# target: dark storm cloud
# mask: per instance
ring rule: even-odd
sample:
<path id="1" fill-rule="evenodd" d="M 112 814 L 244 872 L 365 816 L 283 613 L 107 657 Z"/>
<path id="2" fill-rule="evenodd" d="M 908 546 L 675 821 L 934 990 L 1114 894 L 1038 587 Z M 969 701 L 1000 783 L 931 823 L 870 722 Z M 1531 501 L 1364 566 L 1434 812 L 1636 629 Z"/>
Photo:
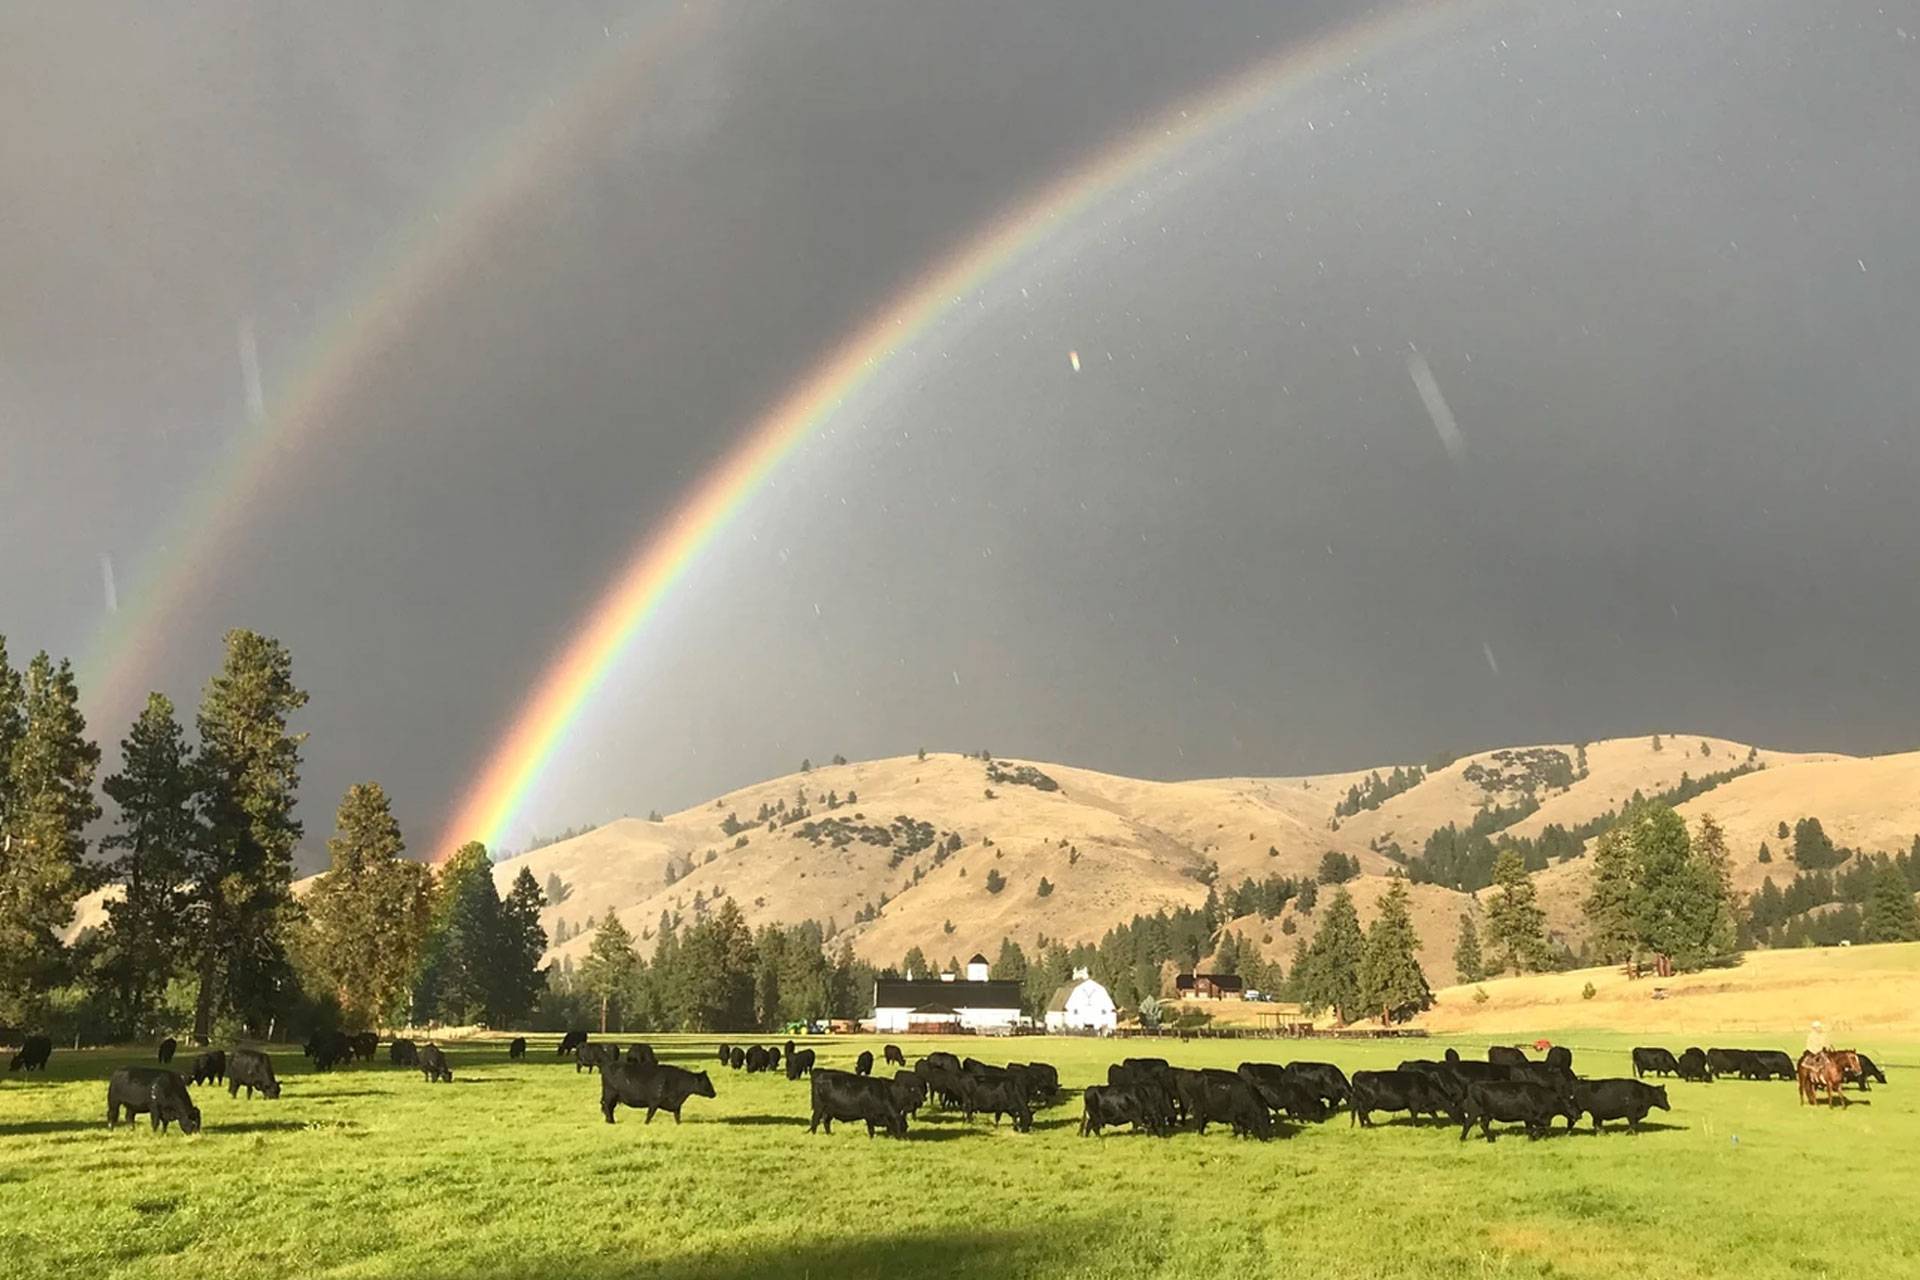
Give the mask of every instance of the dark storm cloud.
<path id="1" fill-rule="evenodd" d="M 746 510 L 613 679 L 530 818 L 543 826 L 685 803 L 812 755 L 982 746 L 1164 775 L 1333 767 L 1498 741 L 1692 726 L 1779 743 L 1871 749 L 1909 741 L 1915 469 L 1915 42 L 1875 7 L 1740 6 L 1582 13 L 1464 5 L 1455 36 L 1376 53 L 1205 144 L 1134 196 L 1094 210 L 901 359 Z M 282 634 L 313 693 L 307 817 L 316 835 L 348 780 L 382 778 L 423 845 L 531 682 L 645 530 L 771 400 L 876 307 L 1007 204 L 1220 76 L 1358 9 L 1093 4 L 834 5 L 727 7 L 633 92 L 625 127 L 574 140 L 560 182 L 512 214 L 330 407 L 188 610 L 147 644 L 149 679 L 190 699 L 229 624 Z M 173 506 L 246 428 L 238 326 L 256 329 L 268 395 L 339 292 L 605 47 L 661 19 L 620 9 L 430 17 L 324 6 L 269 18 L 251 10 L 13 20 L 0 54 L 1 168 L 19 188 L 0 237 L 0 408 L 7 447 L 0 594 L 14 641 L 77 650 L 100 620 L 103 552 L 126 598 Z M 1452 463 L 1408 365 L 1417 350 L 1467 443 Z"/>

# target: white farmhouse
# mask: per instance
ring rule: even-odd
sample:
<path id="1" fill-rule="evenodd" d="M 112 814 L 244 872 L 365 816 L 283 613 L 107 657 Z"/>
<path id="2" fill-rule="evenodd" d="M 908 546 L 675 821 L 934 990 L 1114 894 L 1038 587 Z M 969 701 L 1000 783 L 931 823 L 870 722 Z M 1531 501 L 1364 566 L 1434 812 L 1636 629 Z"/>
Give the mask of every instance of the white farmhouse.
<path id="1" fill-rule="evenodd" d="M 1021 982 L 989 980 L 989 962 L 977 953 L 968 963 L 965 980 L 952 973 L 942 973 L 938 979 L 902 978 L 878 978 L 875 983 L 873 1026 L 877 1033 L 935 1034 L 959 1031 L 984 1032 L 1006 1032 L 1021 1022 Z"/>
<path id="2" fill-rule="evenodd" d="M 1045 1027 L 1050 1032 L 1093 1032 L 1103 1034 L 1111 1033 L 1117 1025 L 1117 1008 L 1106 988 L 1090 978 L 1087 969 L 1075 969 L 1072 981 L 1057 988 L 1048 1003 L 1045 1012 Z"/>

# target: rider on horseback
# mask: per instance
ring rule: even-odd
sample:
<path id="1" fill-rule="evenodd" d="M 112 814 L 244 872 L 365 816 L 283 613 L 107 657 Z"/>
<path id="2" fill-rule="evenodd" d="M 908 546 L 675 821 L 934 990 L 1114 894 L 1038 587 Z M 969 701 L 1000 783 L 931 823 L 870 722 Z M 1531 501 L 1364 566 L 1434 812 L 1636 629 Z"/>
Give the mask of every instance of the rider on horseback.
<path id="1" fill-rule="evenodd" d="M 1821 1021 L 1816 1019 L 1812 1022 L 1806 1038 L 1802 1061 L 1810 1061 L 1815 1068 L 1824 1068 L 1831 1045 Z"/>

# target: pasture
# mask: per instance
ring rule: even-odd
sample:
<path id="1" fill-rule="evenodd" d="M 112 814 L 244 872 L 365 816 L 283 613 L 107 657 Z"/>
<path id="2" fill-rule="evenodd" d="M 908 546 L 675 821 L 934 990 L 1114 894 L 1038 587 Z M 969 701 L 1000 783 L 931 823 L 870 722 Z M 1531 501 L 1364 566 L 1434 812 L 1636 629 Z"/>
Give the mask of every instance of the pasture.
<path id="1" fill-rule="evenodd" d="M 719 1097 L 689 1099 L 683 1125 L 622 1109 L 611 1128 L 599 1117 L 599 1080 L 554 1057 L 550 1036 L 512 1064 L 503 1041 L 448 1044 L 455 1083 L 431 1085 L 385 1059 L 315 1075 L 295 1045 L 272 1048 L 285 1096 L 272 1102 L 195 1086 L 206 1129 L 194 1137 L 104 1126 L 105 1079 L 116 1065 L 152 1062 L 150 1047 L 55 1053 L 47 1077 L 0 1076 L 0 1249 L 10 1277 L 405 1276 L 596 1277 L 1265 1276 L 1763 1277 L 1920 1274 L 1920 1238 L 1910 1214 L 1920 1176 L 1920 1056 L 1908 1045 L 1861 1041 L 1892 1081 L 1832 1113 L 1799 1107 L 1791 1083 L 1667 1084 L 1674 1110 L 1653 1113 L 1642 1132 L 1555 1134 L 1537 1143 L 1509 1128 L 1491 1145 L 1445 1125 L 1390 1118 L 1372 1131 L 1353 1128 L 1346 1113 L 1262 1145 L 1212 1128 L 1207 1135 L 1079 1137 L 1080 1089 L 1126 1053 L 1161 1054 L 1179 1065 L 1232 1067 L 1242 1060 L 1330 1059 L 1350 1072 L 1456 1048 L 1481 1057 L 1486 1039 L 1403 1042 L 1104 1042 L 1074 1039 L 900 1041 L 912 1061 L 933 1048 L 1056 1065 L 1068 1093 L 1025 1134 L 924 1111 L 904 1142 L 868 1137 L 857 1123 L 809 1137 L 807 1083 L 725 1070 L 712 1060 L 713 1038 L 648 1037 L 664 1061 L 709 1071 Z M 1628 1076 L 1631 1044 L 1699 1042 L 1579 1031 L 1566 1037 L 1581 1075 Z M 825 1066 L 846 1067 L 878 1038 L 807 1039 Z M 1798 1048 L 1785 1036 L 1719 1042 Z"/>

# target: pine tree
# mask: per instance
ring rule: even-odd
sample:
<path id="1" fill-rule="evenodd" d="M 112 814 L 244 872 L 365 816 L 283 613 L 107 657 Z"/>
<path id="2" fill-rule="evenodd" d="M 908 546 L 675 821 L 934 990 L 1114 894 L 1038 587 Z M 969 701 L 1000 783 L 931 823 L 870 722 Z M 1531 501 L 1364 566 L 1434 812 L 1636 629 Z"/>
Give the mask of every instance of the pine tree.
<path id="1" fill-rule="evenodd" d="M 728 1031 L 752 1029 L 754 1016 L 754 943 L 736 903 L 729 897 L 686 931 L 681 941 L 680 970 L 675 990 L 665 997 L 683 1029 L 694 1031 Z"/>
<path id="2" fill-rule="evenodd" d="M 1470 913 L 1462 912 L 1459 918 L 1458 937 L 1454 954 L 1454 961 L 1461 983 L 1471 983 L 1482 981 L 1485 976 L 1484 963 L 1477 928 Z"/>
<path id="3" fill-rule="evenodd" d="M 1519 852 L 1509 849 L 1498 855 L 1493 870 L 1493 884 L 1498 893 L 1492 897 L 1487 909 L 1487 939 L 1494 951 L 1496 973 L 1511 969 L 1517 972 L 1537 971 L 1546 968 L 1550 955 L 1545 935 L 1543 910 L 1538 905 L 1536 888 Z"/>
<path id="4" fill-rule="evenodd" d="M 548 984 L 548 972 L 538 964 L 550 941 L 538 918 L 547 901 L 531 871 L 523 867 L 518 873 L 500 909 L 501 947 L 495 986 L 495 1011 L 503 1025 L 517 1025 L 532 1012 L 534 1005 Z"/>
<path id="5" fill-rule="evenodd" d="M 5 771 L 4 813 L 0 813 L 0 1004 L 22 1014 L 37 1013 L 45 995 L 61 976 L 65 953 L 59 934 L 70 923 L 74 905 L 88 887 L 86 828 L 101 812 L 91 790 L 100 750 L 87 740 L 70 663 L 54 664 L 44 651 L 31 659 L 23 681 L 0 671 L 0 735 L 11 740 Z"/>
<path id="6" fill-rule="evenodd" d="M 1617 829 L 1629 848 L 1633 866 L 1632 922 L 1637 944 L 1682 969 L 1698 968 L 1710 959 L 1733 949 L 1732 919 L 1721 878 L 1722 868 L 1695 851 L 1683 820 L 1667 805 L 1645 804 L 1630 811 Z M 1718 838 L 1720 846 L 1714 856 L 1724 860 L 1724 839 Z"/>
<path id="7" fill-rule="evenodd" d="M 1903 942 L 1920 940 L 1920 912 L 1916 908 L 1913 888 L 1896 861 L 1888 859 L 1875 871 L 1864 914 L 1863 935 L 1866 942 Z"/>
<path id="8" fill-rule="evenodd" d="M 96 968 L 97 981 L 112 995 L 118 1023 L 127 1033 L 142 1036 L 158 1029 L 153 1020 L 158 1000 L 187 940 L 186 868 L 199 833 L 194 816 L 190 751 L 170 700 L 154 692 L 121 745 L 121 770 L 101 784 L 120 812 L 115 831 L 101 839 L 102 851 L 121 851 L 108 873 L 125 888 L 122 897 L 105 903 L 109 920 Z"/>
<path id="9" fill-rule="evenodd" d="M 1210 966 L 1212 972 L 1223 975 L 1239 975 L 1241 971 L 1242 949 L 1241 941 L 1236 933 L 1226 931 L 1221 937 L 1214 953 Z"/>
<path id="10" fill-rule="evenodd" d="M 1009 937 L 1003 939 L 996 958 L 989 970 L 990 979 L 1000 981 L 1025 982 L 1029 965 L 1024 952 L 1017 942 Z"/>
<path id="11" fill-rule="evenodd" d="M 348 1020 L 362 1026 L 388 1025 L 405 1012 L 429 922 L 431 876 L 425 867 L 404 858 L 404 840 L 386 794 L 376 782 L 351 785 L 338 808 L 335 836 L 328 842 L 330 865 L 304 903 L 314 930 L 314 960 Z"/>
<path id="12" fill-rule="evenodd" d="M 1364 951 L 1364 939 L 1350 893 L 1342 887 L 1333 898 L 1306 953 L 1304 965 L 1296 964 L 1295 977 L 1301 1003 L 1312 1013 L 1332 1008 L 1337 1022 L 1345 1023 L 1360 1004 L 1359 971 Z"/>
<path id="13" fill-rule="evenodd" d="M 416 1000 L 426 1013 L 458 1025 L 488 1020 L 495 992 L 495 967 L 503 936 L 501 904 L 494 887 L 491 862 L 484 844 L 470 841 L 455 851 L 442 865 L 432 907 L 422 978 Z"/>
<path id="14" fill-rule="evenodd" d="M 1383 1025 L 1432 1006 L 1431 990 L 1416 957 L 1420 944 L 1409 915 L 1409 893 L 1406 881 L 1396 877 L 1380 905 L 1379 914 L 1368 932 L 1359 977 L 1359 1007 L 1378 1012 Z"/>
<path id="15" fill-rule="evenodd" d="M 1632 849 L 1622 826 L 1615 826 L 1602 834 L 1596 842 L 1591 875 L 1591 888 L 1584 907 L 1589 926 L 1590 943 L 1596 958 L 1605 963 L 1619 963 L 1632 957 L 1639 941 L 1632 915 L 1632 903 L 1637 870 Z"/>
<path id="16" fill-rule="evenodd" d="M 902 962 L 901 972 L 903 976 L 916 979 L 924 979 L 932 975 L 932 968 L 921 948 L 915 946 L 910 948 Z"/>
<path id="17" fill-rule="evenodd" d="M 207 685 L 196 721 L 201 746 L 194 767 L 204 834 L 188 867 L 194 917 L 199 986 L 193 1032 L 195 1043 L 207 1043 L 215 1014 L 241 1004 L 245 991 L 260 989 L 282 961 L 278 929 L 290 899 L 292 855 L 303 829 L 294 815 L 303 735 L 288 732 L 289 719 L 308 699 L 293 683 L 290 653 L 276 641 L 248 630 L 228 632 L 222 669 Z"/>
<path id="18" fill-rule="evenodd" d="M 597 928 L 578 972 L 579 987 L 598 1000 L 600 1008 L 600 1031 L 603 1035 L 608 1029 L 610 1009 L 619 1001 L 630 996 L 640 969 L 640 962 L 633 946 L 633 938 L 614 912 L 609 912 Z M 662 947 L 666 945 L 671 932 L 662 932 Z"/>

